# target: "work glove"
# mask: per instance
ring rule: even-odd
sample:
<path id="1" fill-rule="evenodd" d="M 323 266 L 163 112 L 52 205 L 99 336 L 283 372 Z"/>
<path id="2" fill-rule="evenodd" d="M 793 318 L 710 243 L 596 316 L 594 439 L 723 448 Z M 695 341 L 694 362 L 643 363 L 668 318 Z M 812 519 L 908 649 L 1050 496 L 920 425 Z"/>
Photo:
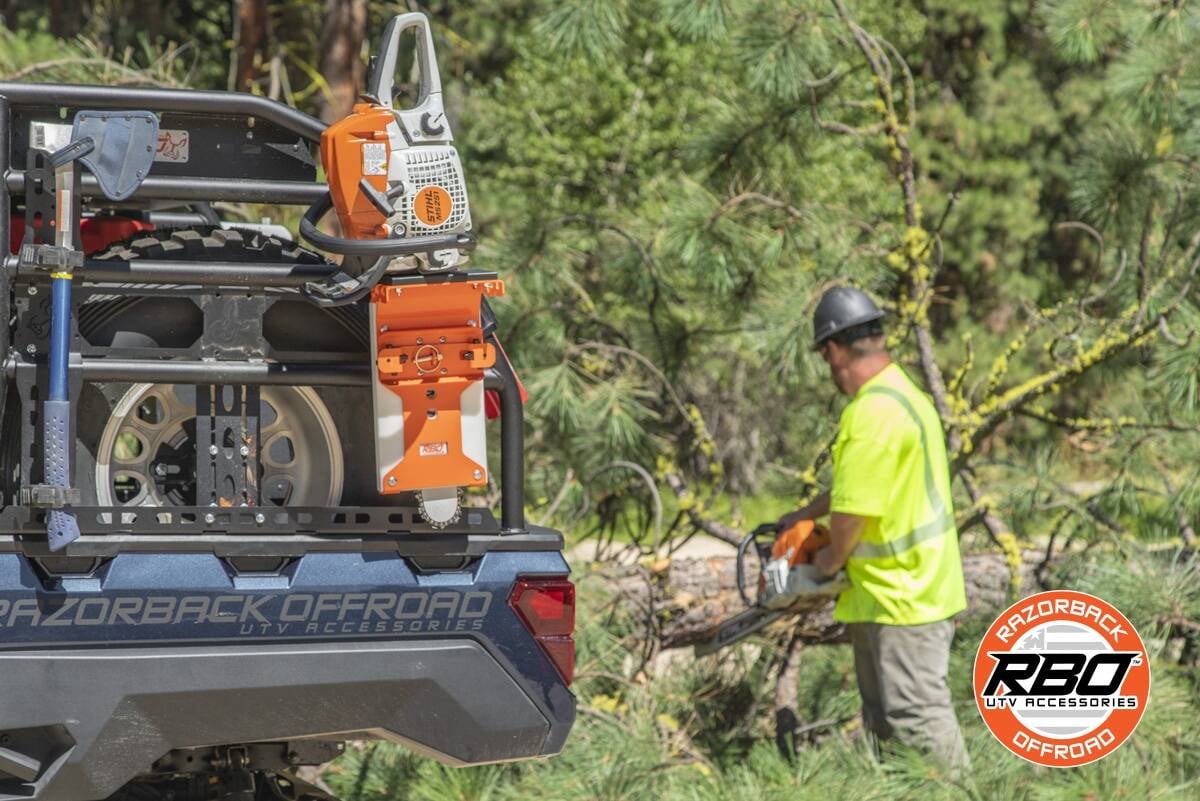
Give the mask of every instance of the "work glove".
<path id="1" fill-rule="evenodd" d="M 782 609 L 802 604 L 808 605 L 834 597 L 848 587 L 849 583 L 844 571 L 840 571 L 832 577 L 826 577 L 813 564 L 799 564 L 791 568 L 787 576 L 786 591 L 771 598 L 767 601 L 768 608 Z"/>
<path id="2" fill-rule="evenodd" d="M 829 533 L 826 527 L 816 524 L 813 520 L 800 518 L 779 535 L 772 546 L 771 559 L 787 558 L 789 567 L 801 564 L 809 564 L 816 552 L 830 543 Z"/>

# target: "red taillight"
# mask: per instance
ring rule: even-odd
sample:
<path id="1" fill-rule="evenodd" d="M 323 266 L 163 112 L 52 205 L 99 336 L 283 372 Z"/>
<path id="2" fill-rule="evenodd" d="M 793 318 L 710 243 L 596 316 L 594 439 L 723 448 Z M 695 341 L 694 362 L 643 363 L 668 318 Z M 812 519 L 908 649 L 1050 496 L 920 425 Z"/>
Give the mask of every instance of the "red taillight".
<path id="1" fill-rule="evenodd" d="M 568 685 L 572 682 L 574 666 L 574 644 L 573 639 L 575 603 L 575 587 L 570 581 L 560 578 L 522 578 L 517 581 L 509 599 L 510 604 Z"/>

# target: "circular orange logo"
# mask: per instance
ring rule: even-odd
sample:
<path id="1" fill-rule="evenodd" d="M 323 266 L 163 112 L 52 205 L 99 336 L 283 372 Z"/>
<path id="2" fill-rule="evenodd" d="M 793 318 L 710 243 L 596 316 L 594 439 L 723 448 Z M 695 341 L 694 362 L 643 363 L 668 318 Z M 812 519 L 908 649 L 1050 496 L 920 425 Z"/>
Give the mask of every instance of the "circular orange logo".
<path id="1" fill-rule="evenodd" d="M 1074 767 L 1096 761 L 1116 750 L 1134 731 L 1148 704 L 1151 680 L 1149 662 L 1143 642 L 1131 623 L 1120 611 L 1102 599 L 1081 592 L 1058 590 L 1035 594 L 1011 606 L 997 618 L 983 637 L 974 664 L 974 692 L 979 711 L 992 734 L 1013 753 L 1035 764 L 1053 767 Z"/>
<path id="2" fill-rule="evenodd" d="M 416 193 L 413 203 L 414 214 L 420 222 L 429 227 L 435 227 L 444 223 L 450 217 L 453 206 L 453 201 L 447 190 L 438 185 L 429 185 L 421 189 Z"/>

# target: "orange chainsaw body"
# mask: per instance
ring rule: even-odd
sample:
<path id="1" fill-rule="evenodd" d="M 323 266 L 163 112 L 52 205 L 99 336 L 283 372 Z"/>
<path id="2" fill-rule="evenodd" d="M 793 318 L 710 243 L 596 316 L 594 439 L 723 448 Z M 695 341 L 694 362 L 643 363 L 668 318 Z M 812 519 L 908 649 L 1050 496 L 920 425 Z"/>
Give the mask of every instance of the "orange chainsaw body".
<path id="1" fill-rule="evenodd" d="M 788 567 L 810 563 L 816 552 L 831 543 L 827 528 L 810 520 L 801 520 L 781 534 L 773 544 L 771 555 L 772 559 L 788 558 Z"/>
<path id="2" fill-rule="evenodd" d="M 359 187 L 360 180 L 365 178 L 380 194 L 385 195 L 389 189 L 388 175 L 391 146 L 387 128 L 395 122 L 393 110 L 368 103 L 357 103 L 351 114 L 326 129 L 320 139 L 321 158 L 327 173 L 327 182 L 344 236 L 359 239 L 373 239 L 387 236 L 386 218 L 365 196 Z"/>

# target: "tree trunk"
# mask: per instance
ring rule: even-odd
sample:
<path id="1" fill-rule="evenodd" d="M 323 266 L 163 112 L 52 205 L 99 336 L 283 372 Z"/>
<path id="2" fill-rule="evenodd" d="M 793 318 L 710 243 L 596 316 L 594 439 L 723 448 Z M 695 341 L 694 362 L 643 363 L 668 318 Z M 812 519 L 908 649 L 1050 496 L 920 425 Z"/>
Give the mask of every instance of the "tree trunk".
<path id="1" fill-rule="evenodd" d="M 774 692 L 775 724 L 775 737 L 777 747 L 782 755 L 790 759 L 797 752 L 796 733 L 800 726 L 798 706 L 798 687 L 803 646 L 802 637 L 797 633 L 792 636 L 784 653 L 784 660 L 780 668 Z"/>
<path id="2" fill-rule="evenodd" d="M 12 31 L 16 31 L 18 23 L 17 15 L 18 11 L 18 0 L 3 0 L 2 8 L 2 12 L 4 16 L 4 23 L 7 28 Z"/>
<path id="3" fill-rule="evenodd" d="M 328 95 L 321 93 L 319 115 L 324 121 L 332 123 L 348 114 L 365 85 L 365 66 L 361 53 L 365 35 L 367 16 L 367 0 L 326 0 L 320 42 L 320 71 L 328 86 Z"/>
<path id="4" fill-rule="evenodd" d="M 83 22 L 83 10 L 80 0 L 49 0 L 49 29 L 51 34 L 62 39 L 71 39 L 78 35 L 82 28 Z"/>
<path id="5" fill-rule="evenodd" d="M 247 91 L 262 74 L 262 69 L 268 59 L 265 50 L 267 45 L 269 20 L 266 0 L 235 0 L 236 6 L 234 37 L 235 41 L 232 79 L 230 88 L 235 91 Z"/>
<path id="6" fill-rule="evenodd" d="M 686 647 L 710 640 L 719 624 L 746 608 L 736 590 L 736 565 L 733 556 L 717 556 L 704 558 L 678 558 L 662 563 L 647 583 L 644 568 L 609 565 L 600 571 L 612 591 L 629 598 L 641 608 L 653 608 L 658 630 L 656 635 L 664 648 Z M 1023 597 L 1040 590 L 1033 572 L 1043 556 L 1040 552 L 1028 551 L 1023 553 L 1019 590 L 1014 594 L 1010 572 L 1003 553 L 968 554 L 962 558 L 969 602 L 965 617 L 987 617 L 995 615 L 1018 597 Z M 781 620 L 774 626 L 794 628 L 797 644 L 844 641 L 843 627 L 832 620 L 832 603 L 825 602 L 810 612 Z M 747 582 L 753 587 L 758 568 L 751 556 L 747 566 Z"/>

